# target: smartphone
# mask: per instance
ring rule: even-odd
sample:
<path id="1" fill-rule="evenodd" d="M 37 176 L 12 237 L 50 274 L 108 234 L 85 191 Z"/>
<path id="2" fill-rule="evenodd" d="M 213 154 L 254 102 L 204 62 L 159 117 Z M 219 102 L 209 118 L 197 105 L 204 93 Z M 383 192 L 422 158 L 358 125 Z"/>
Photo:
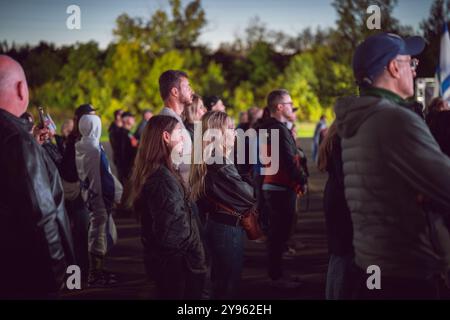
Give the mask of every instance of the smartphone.
<path id="1" fill-rule="evenodd" d="M 38 127 L 41 129 L 45 128 L 46 124 L 45 126 L 45 115 L 44 108 L 42 107 L 38 107 L 39 121 Z"/>
<path id="2" fill-rule="evenodd" d="M 49 130 L 52 134 L 56 134 L 56 130 L 57 128 L 54 122 L 48 113 L 45 112 L 43 107 L 38 107 L 39 119 L 39 128 L 43 129 L 44 128 L 48 128 Z"/>

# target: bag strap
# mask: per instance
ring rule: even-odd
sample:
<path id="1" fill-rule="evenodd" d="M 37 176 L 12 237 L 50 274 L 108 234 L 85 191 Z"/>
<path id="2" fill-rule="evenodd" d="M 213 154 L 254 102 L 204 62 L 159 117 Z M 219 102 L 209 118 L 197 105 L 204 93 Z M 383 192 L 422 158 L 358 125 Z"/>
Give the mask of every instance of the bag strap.
<path id="1" fill-rule="evenodd" d="M 238 213 L 232 209 L 217 201 L 211 197 L 209 196 L 207 196 L 207 199 L 213 203 L 218 207 L 225 211 L 227 214 L 231 215 L 240 219 L 242 218 L 242 215 Z"/>

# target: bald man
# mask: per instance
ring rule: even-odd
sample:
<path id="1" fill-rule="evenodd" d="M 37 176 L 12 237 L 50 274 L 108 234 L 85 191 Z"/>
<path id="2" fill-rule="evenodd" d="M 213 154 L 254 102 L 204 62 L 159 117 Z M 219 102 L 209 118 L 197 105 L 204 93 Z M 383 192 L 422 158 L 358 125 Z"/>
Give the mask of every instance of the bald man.
<path id="1" fill-rule="evenodd" d="M 72 245 L 70 230 L 64 208 L 63 194 L 60 177 L 55 166 L 27 130 L 27 121 L 19 118 L 27 109 L 29 98 L 27 82 L 23 69 L 16 61 L 5 55 L 0 55 L 0 167 L 1 172 L 0 198 L 0 298 L 46 298 L 55 297 L 63 284 L 67 266 L 73 262 Z"/>

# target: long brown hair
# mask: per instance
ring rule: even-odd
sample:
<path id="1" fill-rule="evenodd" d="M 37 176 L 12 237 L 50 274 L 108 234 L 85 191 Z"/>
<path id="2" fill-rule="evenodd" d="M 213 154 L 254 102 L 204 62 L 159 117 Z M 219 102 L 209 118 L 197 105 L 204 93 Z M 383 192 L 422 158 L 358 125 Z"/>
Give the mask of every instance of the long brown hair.
<path id="1" fill-rule="evenodd" d="M 202 138 L 201 160 L 202 160 L 200 164 L 195 163 L 194 159 L 196 150 L 192 154 L 192 158 L 193 160 L 191 165 L 189 181 L 191 188 L 191 197 L 194 201 L 198 199 L 205 194 L 205 178 L 207 171 L 206 159 L 204 156 L 204 152 L 208 145 L 212 143 L 212 141 L 204 141 Z M 215 111 L 208 111 L 202 118 L 202 137 L 205 137 L 205 132 L 209 129 L 220 129 L 224 135 L 227 128 L 227 121 L 232 121 L 229 117 L 225 112 Z"/>
<path id="2" fill-rule="evenodd" d="M 192 101 L 192 104 L 184 108 L 183 117 L 188 123 L 194 123 L 194 121 L 198 121 L 201 119 L 197 119 L 197 117 L 198 109 L 203 108 L 205 108 L 203 102 L 202 98 L 198 95 L 194 94 Z"/>
<path id="3" fill-rule="evenodd" d="M 337 127 L 336 122 L 333 122 L 329 128 L 326 135 L 319 148 L 318 165 L 318 167 L 321 172 L 325 172 L 327 169 L 329 160 L 333 150 L 333 142 L 337 134 Z"/>
<path id="4" fill-rule="evenodd" d="M 163 132 L 172 133 L 178 123 L 175 118 L 167 116 L 158 115 L 151 118 L 148 122 L 144 130 L 134 163 L 132 173 L 129 179 L 124 198 L 123 205 L 127 208 L 133 208 L 140 196 L 143 187 L 148 178 L 162 166 L 164 165 L 180 180 L 178 173 L 175 171 L 171 157 L 171 151 L 163 139 Z"/>

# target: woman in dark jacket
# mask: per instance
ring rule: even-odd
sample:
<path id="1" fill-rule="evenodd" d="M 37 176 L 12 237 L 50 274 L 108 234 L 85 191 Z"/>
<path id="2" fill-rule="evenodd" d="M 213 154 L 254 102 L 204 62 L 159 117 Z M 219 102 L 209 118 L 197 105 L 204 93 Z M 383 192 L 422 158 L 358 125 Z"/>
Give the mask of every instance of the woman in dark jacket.
<path id="1" fill-rule="evenodd" d="M 188 193 L 184 186 L 180 177 L 175 168 L 171 158 L 172 152 L 181 152 L 182 144 L 182 128 L 175 118 L 164 116 L 155 116 L 150 119 L 144 131 L 136 158 L 134 168 L 129 183 L 129 193 L 126 199 L 126 205 L 134 208 L 139 215 L 142 225 L 141 229 L 147 273 L 156 283 L 158 298 L 163 299 L 200 299 L 203 287 L 203 280 L 206 270 L 204 249 L 201 241 L 197 224 L 193 215 Z"/>
<path id="2" fill-rule="evenodd" d="M 443 153 L 450 157 L 450 109 L 448 105 L 448 102 L 439 97 L 433 99 L 428 108 L 428 113 L 426 117 L 426 122 L 429 127 L 431 132 L 439 145 Z"/>
<path id="3" fill-rule="evenodd" d="M 249 184 L 243 181 L 236 168 L 229 158 L 234 144 L 235 136 L 234 127 L 231 119 L 223 112 L 213 111 L 205 114 L 202 119 L 203 142 L 201 151 L 203 156 L 200 164 L 195 163 L 191 167 L 190 184 L 192 188 L 192 198 L 200 203 L 200 207 L 207 208 L 200 211 L 207 214 L 206 237 L 206 244 L 211 262 L 212 299 L 229 299 L 236 298 L 236 290 L 240 280 L 243 265 L 244 231 L 240 223 L 242 215 L 256 206 L 256 201 L 253 195 L 253 189 Z"/>
<path id="4" fill-rule="evenodd" d="M 326 299 L 331 300 L 351 299 L 352 295 L 352 287 L 351 282 L 354 251 L 352 242 L 353 238 L 353 230 L 350 211 L 347 205 L 345 197 L 343 165 L 341 154 L 341 142 L 336 130 L 336 124 L 333 123 L 324 139 L 319 151 L 319 170 L 328 172 L 328 179 L 325 187 L 323 203 L 327 230 L 327 236 L 329 252 L 330 257 L 329 262 L 326 285 Z"/>

